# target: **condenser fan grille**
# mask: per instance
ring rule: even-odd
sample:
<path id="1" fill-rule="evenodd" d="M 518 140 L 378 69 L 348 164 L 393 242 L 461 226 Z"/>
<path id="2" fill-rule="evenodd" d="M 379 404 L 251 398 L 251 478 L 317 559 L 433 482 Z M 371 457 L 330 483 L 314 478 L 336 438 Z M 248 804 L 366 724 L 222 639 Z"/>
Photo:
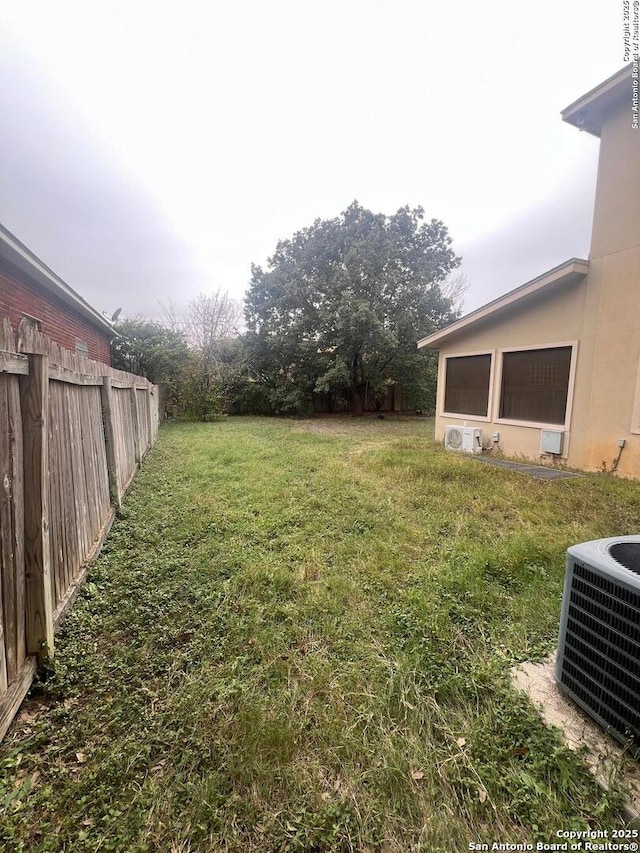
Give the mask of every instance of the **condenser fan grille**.
<path id="1" fill-rule="evenodd" d="M 560 682 L 583 708 L 603 725 L 619 740 L 629 746 L 633 754 L 640 755 L 640 594 L 609 578 L 581 563 L 575 562 L 572 567 L 568 601 L 565 608 L 565 621 L 564 644 L 558 676 Z"/>
<path id="2" fill-rule="evenodd" d="M 640 575 L 640 543 L 634 542 L 630 543 L 619 543 L 612 545 L 609 549 L 610 555 L 618 562 L 626 568 Z"/>
<path id="3" fill-rule="evenodd" d="M 453 449 L 461 449 L 463 444 L 463 438 L 462 431 L 457 429 L 450 429 L 447 436 L 447 441 L 449 446 Z"/>

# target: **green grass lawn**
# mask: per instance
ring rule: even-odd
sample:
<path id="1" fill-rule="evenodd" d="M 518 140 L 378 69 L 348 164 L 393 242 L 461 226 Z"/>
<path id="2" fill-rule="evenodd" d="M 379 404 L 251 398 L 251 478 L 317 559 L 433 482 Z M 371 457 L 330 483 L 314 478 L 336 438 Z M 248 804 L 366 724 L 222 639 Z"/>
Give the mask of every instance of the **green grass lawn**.
<path id="1" fill-rule="evenodd" d="M 566 547 L 573 543 L 640 530 L 638 485 L 601 474 L 547 483 L 445 452 L 432 440 L 432 423 L 423 420 L 327 419 L 308 421 L 238 418 L 214 424 L 165 426 L 136 480 L 102 553 L 58 637 L 54 670 L 36 688 L 0 748 L 0 846 L 6 850 L 81 851 L 464 851 L 471 842 L 555 842 L 557 829 L 621 828 L 619 793 L 602 794 L 581 761 L 510 686 L 509 671 L 516 661 L 542 658 L 556 645 Z"/>

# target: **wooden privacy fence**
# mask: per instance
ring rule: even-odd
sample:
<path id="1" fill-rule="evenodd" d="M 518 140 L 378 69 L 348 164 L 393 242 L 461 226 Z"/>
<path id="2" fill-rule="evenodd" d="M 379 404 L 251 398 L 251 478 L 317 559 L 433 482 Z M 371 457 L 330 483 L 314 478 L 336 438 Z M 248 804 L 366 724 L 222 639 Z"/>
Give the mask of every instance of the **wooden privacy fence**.
<path id="1" fill-rule="evenodd" d="M 116 511 L 145 454 L 157 435 L 159 420 L 159 390 L 147 380 L 73 354 L 53 343 L 24 320 L 18 328 L 17 344 L 8 318 L 0 322 L 0 740 L 4 735 L 32 681 L 38 661 L 53 655 L 55 628 L 74 599 L 90 560 L 97 554 L 110 527 Z"/>

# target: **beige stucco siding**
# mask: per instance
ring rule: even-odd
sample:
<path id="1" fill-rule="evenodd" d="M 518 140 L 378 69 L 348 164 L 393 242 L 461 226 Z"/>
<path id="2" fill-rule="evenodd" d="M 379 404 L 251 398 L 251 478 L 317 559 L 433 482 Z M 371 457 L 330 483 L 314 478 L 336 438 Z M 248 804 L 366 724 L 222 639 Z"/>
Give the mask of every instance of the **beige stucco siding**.
<path id="1" fill-rule="evenodd" d="M 556 290 L 551 289 L 531 299 L 527 305 L 521 303 L 462 332 L 442 345 L 440 350 L 436 429 L 436 437 L 443 439 L 446 424 L 463 424 L 482 428 L 484 447 L 492 445 L 491 435 L 496 431 L 500 434 L 499 447 L 508 455 L 539 459 L 541 427 L 506 423 L 499 418 L 500 391 L 500 366 L 502 350 L 558 345 L 570 343 L 576 345 L 579 354 L 585 291 L 584 280 L 561 286 Z M 489 397 L 489 420 L 444 413 L 445 365 L 447 357 L 490 351 L 494 358 Z M 565 437 L 565 453 L 570 447 L 570 429 Z"/>
<path id="2" fill-rule="evenodd" d="M 631 104 L 629 99 L 618 105 L 616 109 L 611 111 L 602 129 L 590 254 L 590 260 L 639 246 L 640 216 L 640 133 L 631 128 Z"/>
<path id="3" fill-rule="evenodd" d="M 619 473 L 631 476 L 640 476 L 640 435 L 634 432 L 634 405 L 636 401 L 638 370 L 640 359 L 640 247 L 597 259 L 593 262 L 589 276 L 589 286 L 594 292 L 607 293 L 607 298 L 599 301 L 593 348 L 594 356 L 589 366 L 591 388 L 584 414 L 576 424 L 584 437 L 580 449 L 583 467 L 593 469 L 611 465 L 618 452 L 618 441 L 624 438 L 626 445 L 620 458 Z M 579 365 L 587 380 L 587 362 Z"/>
<path id="4" fill-rule="evenodd" d="M 626 442 L 617 471 L 624 475 L 640 477 L 640 435 L 633 431 L 640 425 L 634 423 L 634 405 L 637 409 L 637 382 L 640 359 L 640 134 L 632 129 L 630 103 L 624 101 L 611 110 L 602 128 L 588 282 L 589 294 L 584 322 L 592 327 L 587 337 L 592 341 L 592 357 L 579 367 L 586 376 L 588 370 L 591 386 L 588 405 L 576 425 L 580 436 L 581 467 L 592 469 L 610 467 L 618 452 L 618 441 L 623 438 Z"/>

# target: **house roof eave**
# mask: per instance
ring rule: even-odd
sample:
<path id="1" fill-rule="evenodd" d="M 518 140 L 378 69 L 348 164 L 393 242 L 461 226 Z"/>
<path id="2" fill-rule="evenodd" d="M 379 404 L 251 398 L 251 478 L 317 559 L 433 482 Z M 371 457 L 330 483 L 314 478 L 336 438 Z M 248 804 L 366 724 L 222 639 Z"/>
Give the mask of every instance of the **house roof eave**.
<path id="1" fill-rule="evenodd" d="M 616 73 L 585 94 L 561 111 L 562 120 L 574 126 L 595 136 L 600 137 L 605 117 L 610 108 L 628 95 L 631 104 L 631 97 L 632 63 L 628 63 Z"/>
<path id="2" fill-rule="evenodd" d="M 589 268 L 589 263 L 586 259 L 573 258 L 571 259 L 479 308 L 440 330 L 418 341 L 417 348 L 428 348 L 437 349 L 446 340 L 468 329 L 477 323 L 492 317 L 515 304 L 552 286 L 557 287 L 582 279 L 587 275 Z"/>
<path id="3" fill-rule="evenodd" d="M 0 224 L 0 256 L 8 261 L 46 291 L 56 296 L 64 303 L 73 308 L 84 317 L 111 334 L 114 332 L 113 324 L 103 315 L 89 304 L 12 234 Z"/>

